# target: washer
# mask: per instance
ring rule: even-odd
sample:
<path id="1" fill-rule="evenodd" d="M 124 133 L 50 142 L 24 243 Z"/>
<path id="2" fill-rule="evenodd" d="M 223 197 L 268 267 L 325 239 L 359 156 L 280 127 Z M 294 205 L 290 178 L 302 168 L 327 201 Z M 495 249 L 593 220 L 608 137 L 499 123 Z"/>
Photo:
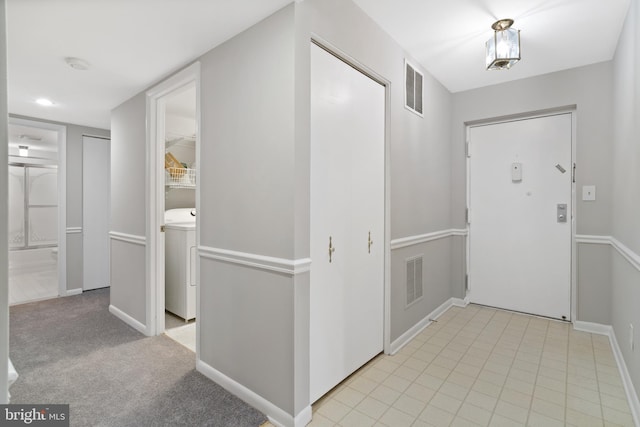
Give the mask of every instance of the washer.
<path id="1" fill-rule="evenodd" d="M 196 314 L 196 247 L 195 243 L 196 213 L 194 208 L 180 208 L 165 211 L 165 309 L 170 312 L 188 321 L 195 318 Z"/>

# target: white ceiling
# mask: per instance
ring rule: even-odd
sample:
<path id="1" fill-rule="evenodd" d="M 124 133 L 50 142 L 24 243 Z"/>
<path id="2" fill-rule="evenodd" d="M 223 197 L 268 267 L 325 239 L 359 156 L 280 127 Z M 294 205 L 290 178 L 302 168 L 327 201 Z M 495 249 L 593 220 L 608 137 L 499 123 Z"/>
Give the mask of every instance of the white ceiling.
<path id="1" fill-rule="evenodd" d="M 283 0 L 7 0 L 9 113 L 103 128 L 110 128 L 110 110 L 199 56 L 291 2 Z M 455 92 L 612 59 L 630 0 L 440 0 L 353 0 L 450 91 Z M 500 18 L 512 18 L 522 35 L 522 60 L 509 71 L 485 71 L 484 66 L 484 44 L 491 34 L 490 24 Z M 92 66 L 86 71 L 74 70 L 65 64 L 64 57 L 80 57 Z M 33 102 L 40 97 L 50 98 L 56 105 L 46 108 Z"/>
<path id="2" fill-rule="evenodd" d="M 22 145 L 28 146 L 30 150 L 53 152 L 58 152 L 58 133 L 57 131 L 28 126 L 9 124 L 8 129 L 8 141 L 9 147 L 17 148 Z"/>
<path id="3" fill-rule="evenodd" d="M 452 93 L 609 60 L 613 58 L 621 30 L 631 0 L 443 0 L 439 1 L 419 0 L 353 0 Z M 521 30 L 521 61 L 508 70 L 490 71 L 485 70 L 484 44 L 493 34 L 491 26 L 497 19 L 514 19 L 513 28 Z"/>
<path id="4" fill-rule="evenodd" d="M 137 93 L 175 71 L 207 51 L 253 25 L 292 1 L 290 0 L 7 0 L 9 113 L 104 128 L 110 128 L 110 110 Z M 86 71 L 78 71 L 68 67 L 64 61 L 64 57 L 78 57 L 88 61 L 92 68 Z M 42 107 L 33 102 L 40 97 L 50 98 L 56 105 L 48 108 Z"/>

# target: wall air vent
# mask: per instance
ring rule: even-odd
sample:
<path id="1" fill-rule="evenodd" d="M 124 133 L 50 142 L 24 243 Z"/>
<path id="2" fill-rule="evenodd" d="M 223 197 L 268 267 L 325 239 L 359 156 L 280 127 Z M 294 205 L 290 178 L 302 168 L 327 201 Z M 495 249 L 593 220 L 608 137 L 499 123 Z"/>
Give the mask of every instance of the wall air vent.
<path id="1" fill-rule="evenodd" d="M 409 62 L 405 60 L 405 107 L 419 116 L 423 117 L 423 74 L 421 73 L 413 66 Z"/>
<path id="2" fill-rule="evenodd" d="M 420 299 L 423 295 L 423 276 L 422 274 L 423 256 L 419 254 L 419 256 L 406 259 L 406 305 L 408 306 Z"/>

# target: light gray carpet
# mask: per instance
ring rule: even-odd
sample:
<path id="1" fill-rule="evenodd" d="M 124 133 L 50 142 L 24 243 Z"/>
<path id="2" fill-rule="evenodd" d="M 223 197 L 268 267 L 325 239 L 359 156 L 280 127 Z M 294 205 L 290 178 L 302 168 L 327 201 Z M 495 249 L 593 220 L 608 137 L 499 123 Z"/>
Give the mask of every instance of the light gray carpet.
<path id="1" fill-rule="evenodd" d="M 165 336 L 145 337 L 116 318 L 108 312 L 109 289 L 102 289 L 74 296 L 10 307 L 10 356 L 20 376 L 11 389 L 12 403 L 69 403 L 72 426 L 258 426 L 266 420 L 265 416 L 196 371 L 194 353 Z"/>

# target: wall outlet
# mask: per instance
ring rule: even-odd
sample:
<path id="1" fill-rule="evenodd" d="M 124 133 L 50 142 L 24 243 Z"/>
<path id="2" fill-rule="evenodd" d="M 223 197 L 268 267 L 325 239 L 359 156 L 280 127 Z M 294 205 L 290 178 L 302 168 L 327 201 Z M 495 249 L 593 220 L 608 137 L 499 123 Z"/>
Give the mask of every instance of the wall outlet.
<path id="1" fill-rule="evenodd" d="M 630 348 L 633 352 L 634 348 L 634 329 L 633 324 L 630 324 L 629 327 L 629 342 Z"/>

